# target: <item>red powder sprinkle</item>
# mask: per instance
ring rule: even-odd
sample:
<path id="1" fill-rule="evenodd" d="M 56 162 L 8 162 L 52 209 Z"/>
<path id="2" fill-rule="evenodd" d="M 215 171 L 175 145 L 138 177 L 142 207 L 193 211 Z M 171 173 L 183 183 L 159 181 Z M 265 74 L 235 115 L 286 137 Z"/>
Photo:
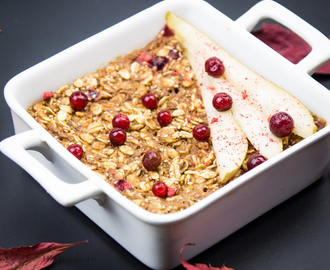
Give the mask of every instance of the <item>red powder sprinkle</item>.
<path id="1" fill-rule="evenodd" d="M 177 72 L 173 72 L 172 75 L 175 75 L 173 76 L 178 75 L 181 73 Z"/>
<path id="2" fill-rule="evenodd" d="M 245 99 L 249 96 L 247 94 L 245 89 L 243 92 L 242 90 L 242 98 Z"/>
<path id="3" fill-rule="evenodd" d="M 218 118 L 214 117 L 211 119 L 211 124 L 218 122 Z"/>

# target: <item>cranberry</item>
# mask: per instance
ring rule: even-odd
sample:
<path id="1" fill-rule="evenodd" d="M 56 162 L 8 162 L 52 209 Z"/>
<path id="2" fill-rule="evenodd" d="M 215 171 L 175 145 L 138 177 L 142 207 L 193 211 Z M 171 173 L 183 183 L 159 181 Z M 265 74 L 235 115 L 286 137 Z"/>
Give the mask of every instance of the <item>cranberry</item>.
<path id="1" fill-rule="evenodd" d="M 161 56 L 154 56 L 151 61 L 151 62 L 150 66 L 153 67 L 151 66 L 156 66 L 158 71 L 162 70 L 169 61 L 169 59 L 165 57 Z"/>
<path id="2" fill-rule="evenodd" d="M 146 170 L 151 171 L 153 171 L 157 169 L 161 163 L 162 159 L 160 154 L 156 151 L 155 150 L 151 150 L 147 152 L 146 152 L 142 159 L 142 163 Z"/>
<path id="3" fill-rule="evenodd" d="M 116 146 L 124 144 L 126 140 L 126 133 L 123 129 L 119 128 L 114 128 L 110 133 L 109 137 L 112 144 Z"/>
<path id="4" fill-rule="evenodd" d="M 215 57 L 210 57 L 205 63 L 205 70 L 208 74 L 210 76 L 216 78 L 218 78 L 224 74 L 225 68 L 222 61 L 219 58 Z"/>
<path id="5" fill-rule="evenodd" d="M 260 154 L 256 154 L 256 155 L 251 156 L 248 161 L 247 164 L 248 170 L 250 170 L 261 164 L 267 160 L 265 157 Z"/>
<path id="6" fill-rule="evenodd" d="M 98 101 L 100 98 L 100 93 L 97 91 L 90 89 L 87 91 L 87 95 L 89 99 L 89 100 L 93 100 Z"/>
<path id="7" fill-rule="evenodd" d="M 54 93 L 50 92 L 44 92 L 43 95 L 42 99 L 45 100 L 47 100 L 53 97 L 54 97 Z"/>
<path id="8" fill-rule="evenodd" d="M 142 52 L 136 59 L 137 62 L 142 65 L 144 61 L 145 62 L 150 63 L 152 59 L 152 57 L 150 53 L 146 52 Z"/>
<path id="9" fill-rule="evenodd" d="M 159 112 L 157 116 L 157 119 L 160 125 L 164 127 L 165 126 L 169 125 L 171 121 L 172 117 L 170 112 L 166 110 L 163 110 Z"/>
<path id="10" fill-rule="evenodd" d="M 196 140 L 201 141 L 207 141 L 209 139 L 210 135 L 210 128 L 205 125 L 198 125 L 194 127 L 193 132 L 193 136 Z"/>
<path id="11" fill-rule="evenodd" d="M 178 50 L 174 49 L 175 50 L 171 50 L 169 53 L 169 56 L 173 59 L 178 59 L 180 56 L 180 54 Z"/>
<path id="12" fill-rule="evenodd" d="M 71 145 L 66 149 L 71 153 L 77 158 L 80 160 L 82 159 L 84 152 L 81 146 L 77 144 L 73 144 Z"/>
<path id="13" fill-rule="evenodd" d="M 120 179 L 118 180 L 114 183 L 114 185 L 119 191 L 124 191 L 126 189 L 132 189 L 132 186 L 123 179 Z"/>
<path id="14" fill-rule="evenodd" d="M 112 123 L 113 127 L 116 128 L 120 128 L 126 131 L 128 128 L 130 124 L 129 118 L 124 114 L 118 114 L 113 118 Z"/>
<path id="15" fill-rule="evenodd" d="M 271 117 L 269 123 L 269 127 L 272 133 L 276 136 L 281 138 L 290 135 L 294 127 L 294 122 L 292 118 L 288 113 L 284 112 L 278 112 Z"/>
<path id="16" fill-rule="evenodd" d="M 166 184 L 164 182 L 160 181 L 158 182 L 157 182 L 153 185 L 152 192 L 153 192 L 155 196 L 160 197 L 165 197 L 167 194 L 168 188 Z"/>
<path id="17" fill-rule="evenodd" d="M 231 96 L 225 93 L 221 92 L 216 94 L 213 99 L 213 104 L 214 108 L 218 111 L 224 111 L 229 110 L 232 106 L 233 102 Z"/>
<path id="18" fill-rule="evenodd" d="M 150 93 L 145 94 L 142 98 L 142 103 L 145 107 L 149 109 L 153 109 L 156 108 L 158 102 L 156 97 L 152 94 Z"/>
<path id="19" fill-rule="evenodd" d="M 73 92 L 70 97 L 70 104 L 72 109 L 77 111 L 81 111 L 82 110 L 86 107 L 88 102 L 88 98 L 86 94 L 80 91 L 75 91 L 77 92 Z"/>
<path id="20" fill-rule="evenodd" d="M 162 31 L 163 30 L 164 31 L 163 34 L 163 36 L 167 37 L 172 36 L 174 36 L 174 31 L 170 28 L 169 28 L 167 24 L 163 27 Z"/>

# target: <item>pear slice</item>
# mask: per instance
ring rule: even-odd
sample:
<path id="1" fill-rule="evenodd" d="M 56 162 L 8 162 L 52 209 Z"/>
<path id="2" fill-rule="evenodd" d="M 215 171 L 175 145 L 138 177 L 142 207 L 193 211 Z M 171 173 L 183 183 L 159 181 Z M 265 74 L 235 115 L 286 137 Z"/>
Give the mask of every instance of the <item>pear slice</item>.
<path id="1" fill-rule="evenodd" d="M 315 133 L 317 129 L 312 116 L 308 109 L 297 99 L 287 92 L 248 68 L 235 59 L 213 41 L 198 30 L 179 17 L 172 13 L 168 12 L 166 16 L 168 26 L 174 30 L 179 40 L 187 46 L 193 47 L 207 59 L 213 56 L 219 57 L 225 66 L 225 72 L 223 76 L 228 82 L 231 85 L 246 96 L 248 96 L 269 118 L 275 113 L 281 111 L 289 113 L 294 121 L 294 128 L 293 132 L 301 137 L 305 138 Z"/>
<path id="2" fill-rule="evenodd" d="M 235 119 L 249 140 L 260 153 L 268 159 L 276 155 L 282 151 L 283 147 L 281 139 L 273 135 L 269 129 L 268 118 L 259 107 L 255 105 L 251 99 L 246 97 L 246 93 L 236 89 L 234 84 L 227 80 L 225 76 L 216 79 L 208 77 L 215 88 L 217 92 L 225 92 L 231 96 L 233 100 L 232 112 Z M 174 30 L 177 37 L 188 52 L 190 62 L 197 74 L 204 70 L 204 64 L 207 59 L 212 56 L 217 56 L 217 52 L 222 50 L 220 47 L 198 30 L 179 17 L 172 13 L 168 12 L 166 17 L 168 26 Z M 225 64 L 226 71 L 227 73 L 227 66 L 236 65 L 236 62 L 231 56 Z M 199 83 L 202 87 L 203 82 Z"/>
<path id="3" fill-rule="evenodd" d="M 247 153 L 248 145 L 247 138 L 235 120 L 230 110 L 225 112 L 220 112 L 215 109 L 212 104 L 213 97 L 216 94 L 215 89 L 210 82 L 207 73 L 206 75 L 203 67 L 201 69 L 200 62 L 195 59 L 193 55 L 186 51 L 186 55 L 191 64 L 196 76 L 198 83 L 199 81 L 202 96 L 210 128 L 214 151 L 216 155 L 217 162 L 220 179 L 222 183 L 226 183 L 234 176 L 241 166 Z"/>

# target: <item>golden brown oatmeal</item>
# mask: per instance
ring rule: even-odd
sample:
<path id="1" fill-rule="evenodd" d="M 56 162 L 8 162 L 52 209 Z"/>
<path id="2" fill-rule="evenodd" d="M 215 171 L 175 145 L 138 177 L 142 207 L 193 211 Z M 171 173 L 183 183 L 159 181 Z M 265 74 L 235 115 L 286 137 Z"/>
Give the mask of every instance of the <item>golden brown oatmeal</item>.
<path id="1" fill-rule="evenodd" d="M 193 138 L 192 131 L 197 124 L 207 124 L 207 119 L 194 73 L 188 61 L 183 55 L 183 46 L 172 36 L 165 36 L 161 33 L 142 50 L 137 50 L 109 64 L 104 68 L 80 78 L 75 79 L 72 84 L 63 86 L 53 93 L 47 92 L 43 100 L 36 103 L 27 111 L 66 148 L 70 145 L 77 144 L 82 146 L 84 153 L 81 161 L 114 187 L 117 180 L 124 179 L 127 184 L 123 190 L 116 189 L 136 204 L 153 213 L 171 213 L 181 211 L 206 197 L 223 186 L 220 182 L 211 140 L 204 142 L 199 142 Z M 130 121 L 126 143 L 120 146 L 113 146 L 109 140 L 109 133 L 113 129 L 112 120 L 117 114 L 126 114 Z M 150 149 L 156 150 L 161 154 L 162 162 L 156 171 L 147 171 L 142 164 L 142 156 Z M 82 91 L 87 95 L 89 102 L 83 111 L 75 111 L 71 108 L 69 97 L 74 91 Z M 157 181 L 163 181 L 171 190 L 169 196 L 163 198 L 155 197 L 151 189 Z M 157 109 L 150 110 L 142 105 L 141 100 L 146 93 L 153 93 L 158 99 Z M 172 121 L 168 126 L 161 127 L 157 120 L 157 113 L 162 110 L 171 111 Z M 166 64 L 159 69 L 140 59 L 144 60 L 157 55 Z M 245 172 L 247 159 L 257 151 L 250 145 L 247 157 L 241 169 L 231 181 Z M 294 135 L 286 139 L 284 149 L 302 139 Z"/>

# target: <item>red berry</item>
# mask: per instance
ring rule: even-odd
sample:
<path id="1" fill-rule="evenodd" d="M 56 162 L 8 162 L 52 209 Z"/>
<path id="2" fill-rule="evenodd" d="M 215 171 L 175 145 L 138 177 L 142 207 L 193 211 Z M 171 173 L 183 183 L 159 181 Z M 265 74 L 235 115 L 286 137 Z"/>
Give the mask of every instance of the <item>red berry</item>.
<path id="1" fill-rule="evenodd" d="M 233 102 L 231 96 L 225 93 L 221 92 L 216 94 L 213 99 L 213 104 L 214 108 L 218 111 L 224 111 L 229 110 L 232 106 Z"/>
<path id="2" fill-rule="evenodd" d="M 77 144 L 73 144 L 71 145 L 66 149 L 71 153 L 77 158 L 80 160 L 82 159 L 84 152 L 81 146 Z"/>
<path id="3" fill-rule="evenodd" d="M 151 61 L 151 65 L 153 65 L 150 67 L 155 66 L 156 66 L 158 71 L 162 70 L 169 61 L 169 59 L 165 57 L 161 56 L 154 56 Z"/>
<path id="4" fill-rule="evenodd" d="M 163 30 L 164 31 L 163 34 L 163 36 L 167 37 L 170 36 L 174 36 L 174 31 L 170 28 L 169 28 L 167 24 L 163 27 L 162 31 Z"/>
<path id="5" fill-rule="evenodd" d="M 208 74 L 210 76 L 216 78 L 218 78 L 222 76 L 225 70 L 224 64 L 223 63 L 219 58 L 215 57 L 210 57 L 205 63 L 205 70 Z"/>
<path id="6" fill-rule="evenodd" d="M 193 132 L 193 136 L 196 140 L 201 141 L 207 141 L 209 139 L 210 135 L 210 128 L 205 125 L 198 125 L 194 127 Z"/>
<path id="7" fill-rule="evenodd" d="M 114 185 L 119 191 L 124 191 L 126 189 L 132 189 L 132 186 L 123 179 L 120 179 L 118 180 L 114 183 Z"/>
<path id="8" fill-rule="evenodd" d="M 281 138 L 290 135 L 294 127 L 294 122 L 292 118 L 288 113 L 284 112 L 278 112 L 271 117 L 269 123 L 269 127 L 272 133 L 276 136 Z"/>
<path id="9" fill-rule="evenodd" d="M 166 110 L 163 110 L 159 112 L 157 116 L 157 119 L 160 125 L 164 127 L 165 126 L 169 125 L 171 122 L 172 117 L 170 112 Z"/>
<path id="10" fill-rule="evenodd" d="M 70 97 L 70 104 L 72 109 L 77 111 L 81 111 L 82 110 L 86 107 L 88 102 L 88 98 L 86 94 L 80 91 L 75 91 L 77 92 L 73 92 Z"/>
<path id="11" fill-rule="evenodd" d="M 174 49 L 169 52 L 169 56 L 173 59 L 178 59 L 180 56 L 180 52 L 178 50 Z"/>
<path id="12" fill-rule="evenodd" d="M 145 107 L 149 109 L 153 109 L 156 108 L 158 102 L 156 97 L 152 94 L 150 93 L 145 94 L 142 98 L 142 103 Z"/>
<path id="13" fill-rule="evenodd" d="M 153 185 L 152 192 L 153 192 L 155 196 L 160 197 L 165 197 L 167 194 L 168 188 L 164 182 L 160 181 L 158 182 L 157 182 Z"/>
<path id="14" fill-rule="evenodd" d="M 149 54 L 151 53 L 145 52 L 141 52 L 141 53 L 136 59 L 137 62 L 142 65 L 144 63 L 142 62 L 147 62 L 147 63 L 151 62 L 152 58 L 153 57 Z"/>
<path id="15" fill-rule="evenodd" d="M 157 169 L 160 165 L 162 160 L 161 156 L 158 152 L 154 150 L 149 150 L 151 151 L 146 152 L 142 159 L 142 163 L 146 170 L 151 171 L 153 171 Z"/>
<path id="16" fill-rule="evenodd" d="M 126 133 L 123 129 L 119 128 L 114 128 L 110 133 L 109 137 L 112 144 L 116 146 L 124 144 L 126 140 Z"/>
<path id="17" fill-rule="evenodd" d="M 247 164 L 248 170 L 250 170 L 261 164 L 267 160 L 265 157 L 259 154 L 258 154 L 251 156 L 248 161 Z"/>
<path id="18" fill-rule="evenodd" d="M 124 114 L 119 114 L 115 116 L 112 121 L 112 124 L 114 128 L 120 128 L 126 131 L 128 128 L 130 124 L 129 118 Z"/>

